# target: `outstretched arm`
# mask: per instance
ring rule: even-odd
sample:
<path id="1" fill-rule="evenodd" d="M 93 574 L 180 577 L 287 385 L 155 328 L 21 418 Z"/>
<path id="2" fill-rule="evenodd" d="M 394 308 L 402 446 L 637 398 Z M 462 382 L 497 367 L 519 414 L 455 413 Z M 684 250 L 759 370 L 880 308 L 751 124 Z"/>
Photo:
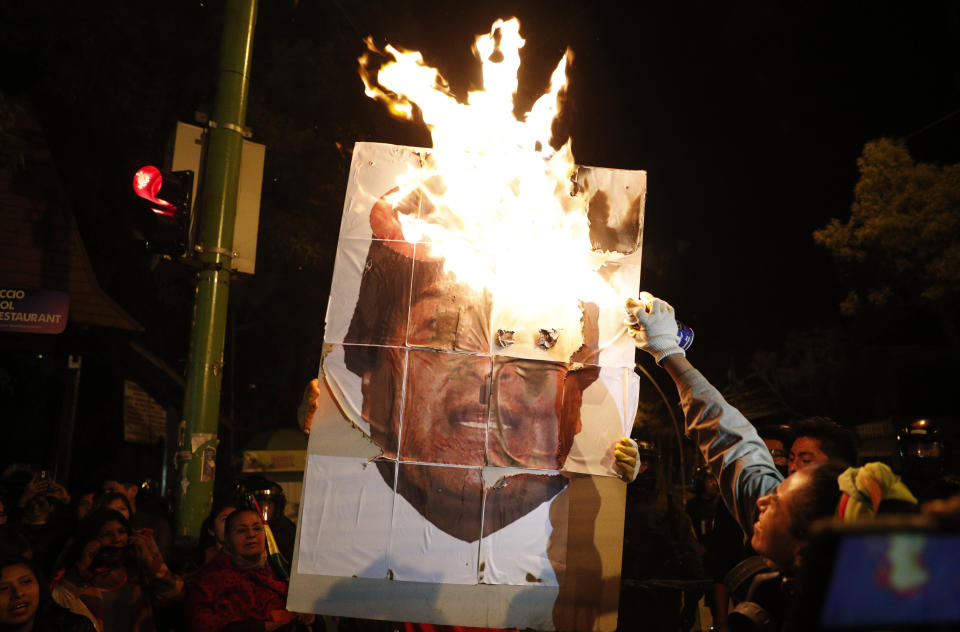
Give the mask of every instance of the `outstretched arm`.
<path id="1" fill-rule="evenodd" d="M 676 383 L 685 419 L 685 434 L 697 444 L 705 460 L 717 477 L 724 500 L 748 537 L 756 520 L 757 500 L 777 487 L 782 480 L 765 445 L 754 428 L 687 359 L 676 338 L 677 325 L 673 308 L 667 303 L 644 292 L 639 301 L 629 301 L 627 306 L 628 318 L 626 324 L 638 347 L 652 354 Z"/>

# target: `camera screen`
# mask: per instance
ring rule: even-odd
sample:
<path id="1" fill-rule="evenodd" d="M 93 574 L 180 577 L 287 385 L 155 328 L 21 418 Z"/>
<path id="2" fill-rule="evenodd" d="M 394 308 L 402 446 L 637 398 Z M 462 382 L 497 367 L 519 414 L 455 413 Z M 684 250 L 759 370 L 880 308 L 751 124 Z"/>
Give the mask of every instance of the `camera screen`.
<path id="1" fill-rule="evenodd" d="M 896 533 L 847 533 L 839 542 L 821 614 L 821 624 L 824 629 L 852 628 L 872 625 L 893 626 L 908 626 L 941 625 L 960 621 L 960 533 L 930 533 L 904 531 Z"/>

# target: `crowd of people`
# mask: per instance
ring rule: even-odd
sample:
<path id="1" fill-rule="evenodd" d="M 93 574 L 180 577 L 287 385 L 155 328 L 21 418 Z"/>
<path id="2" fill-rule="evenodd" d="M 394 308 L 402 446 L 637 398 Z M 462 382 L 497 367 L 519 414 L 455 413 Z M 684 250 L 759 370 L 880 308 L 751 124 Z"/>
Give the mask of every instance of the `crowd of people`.
<path id="1" fill-rule="evenodd" d="M 703 455 L 685 511 L 657 506 L 659 494 L 649 467 L 657 452 L 652 444 L 625 439 L 614 447 L 618 472 L 629 483 L 624 552 L 620 629 L 691 630 L 697 598 L 706 597 L 715 630 L 797 629 L 792 593 L 818 520 L 852 521 L 872 519 L 876 514 L 925 512 L 955 524 L 960 513 L 960 498 L 922 478 L 909 486 L 885 463 L 860 463 L 854 433 L 826 418 L 812 418 L 774 427 L 755 427 L 690 363 L 677 340 L 677 323 L 670 304 L 646 294 L 628 304 L 627 326 L 639 349 L 649 352 L 675 383 L 684 414 L 686 435 Z M 186 556 L 174 548 L 169 516 L 136 478 L 117 468 L 106 469 L 94 487 L 69 490 L 37 466 L 14 466 L 7 467 L 0 481 L 0 630 L 149 631 L 157 630 L 226 631 L 319 630 L 325 626 L 322 617 L 288 611 L 285 606 L 295 527 L 284 515 L 282 488 L 259 476 L 239 481 L 230 497 L 216 498 L 195 551 Z M 307 423 L 316 404 L 317 382 L 310 384 L 300 411 Z M 905 457 L 920 455 L 921 447 L 911 446 Z M 342 621 L 342 630 L 364 629 Z M 926 474 L 923 467 L 905 472 Z"/>
<path id="2" fill-rule="evenodd" d="M 686 436 L 697 445 L 705 464 L 698 477 L 685 528 L 696 532 L 706 565 L 696 571 L 715 585 L 709 594 L 715 630 L 799 630 L 807 613 L 799 612 L 796 599 L 797 579 L 802 573 L 807 551 L 818 521 L 852 522 L 873 520 L 878 514 L 923 512 L 943 520 L 956 520 L 960 496 L 940 500 L 926 494 L 932 487 L 944 494 L 943 473 L 910 463 L 917 458 L 926 465 L 934 460 L 912 443 L 901 453 L 907 478 L 928 502 L 922 506 L 907 484 L 885 462 L 859 464 L 855 435 L 827 418 L 813 418 L 768 430 L 765 437 L 689 362 L 678 342 L 676 317 L 671 304 L 647 294 L 638 301 L 628 301 L 627 327 L 638 348 L 650 354 L 675 382 L 684 414 Z M 648 620 L 645 629 L 690 629 L 678 616 L 660 626 Z"/>
<path id="3" fill-rule="evenodd" d="M 39 467 L 24 465 L 7 466 L 0 481 L 0 630 L 34 631 L 61 630 L 90 632 L 191 630 L 196 632 L 291 631 L 323 629 L 312 614 L 292 613 L 285 609 L 289 560 L 293 549 L 293 523 L 283 513 L 283 500 L 279 485 L 254 475 L 241 481 L 227 499 L 217 499 L 205 523 L 198 546 L 192 551 L 175 549 L 165 504 L 149 497 L 134 477 L 117 468 L 105 470 L 94 488 L 69 491 Z M 274 550 L 269 550 L 267 532 L 276 533 Z"/>

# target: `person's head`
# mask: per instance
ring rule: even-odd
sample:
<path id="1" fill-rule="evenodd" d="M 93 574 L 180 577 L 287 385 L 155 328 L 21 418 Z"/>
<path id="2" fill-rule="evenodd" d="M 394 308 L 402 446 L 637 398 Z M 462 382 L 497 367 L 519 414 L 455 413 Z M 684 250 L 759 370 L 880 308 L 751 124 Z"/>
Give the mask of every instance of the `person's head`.
<path id="1" fill-rule="evenodd" d="M 257 512 L 251 509 L 238 509 L 227 515 L 224 526 L 224 548 L 231 556 L 242 558 L 251 562 L 259 560 L 264 554 L 266 550 L 266 539 L 263 520 Z"/>
<path id="2" fill-rule="evenodd" d="M 93 509 L 96 498 L 96 492 L 89 490 L 80 493 L 75 496 L 75 503 L 76 517 L 78 521 L 83 519 Z"/>
<path id="3" fill-rule="evenodd" d="M 132 515 L 132 510 L 129 499 L 125 494 L 118 492 L 109 492 L 103 494 L 96 502 L 94 509 L 106 509 L 119 512 L 128 522 Z"/>
<path id="4" fill-rule="evenodd" d="M 42 577 L 33 562 L 24 558 L 13 557 L 0 560 L 0 629 L 29 629 L 41 604 L 46 601 L 47 593 Z"/>
<path id="5" fill-rule="evenodd" d="M 212 537 L 214 541 L 213 545 L 218 549 L 223 548 L 225 541 L 225 531 L 227 518 L 238 509 L 238 504 L 231 502 L 226 503 L 215 503 L 213 508 L 206 522 L 206 531 L 208 535 Z"/>
<path id="6" fill-rule="evenodd" d="M 251 475 L 243 478 L 238 485 L 238 490 L 241 494 L 246 493 L 251 494 L 254 498 L 262 513 L 264 521 L 269 523 L 279 517 L 283 516 L 286 500 L 282 486 L 278 483 L 259 475 Z"/>
<path id="7" fill-rule="evenodd" d="M 811 527 L 816 520 L 833 515 L 841 496 L 837 480 L 839 476 L 846 468 L 846 464 L 828 462 L 807 467 L 793 473 L 784 480 L 776 490 L 758 500 L 759 516 L 753 528 L 751 544 L 757 553 L 769 560 L 778 568 L 786 571 L 794 568 L 811 535 Z"/>
<path id="8" fill-rule="evenodd" d="M 118 467 L 112 467 L 107 470 L 103 476 L 102 491 L 105 493 L 120 493 L 127 497 L 132 514 L 136 512 L 136 498 L 139 491 L 139 481 L 137 477 L 133 472 L 126 468 Z"/>
<path id="9" fill-rule="evenodd" d="M 445 466 L 491 466 L 560 470 L 580 428 L 581 393 L 599 376 L 598 367 L 573 368 L 572 364 L 512 358 L 498 354 L 491 359 L 490 321 L 492 298 L 488 292 L 474 290 L 444 271 L 443 262 L 417 257 L 409 250 L 372 242 L 360 284 L 359 298 L 344 341 L 364 343 L 344 346 L 346 367 L 361 378 L 362 416 L 369 423 L 371 436 L 389 459 L 438 465 L 401 465 L 397 489 L 419 512 L 449 534 L 470 542 L 480 537 L 483 480 L 471 469 Z M 532 510 L 524 505 L 532 500 L 518 484 L 498 486 L 495 493 L 504 497 L 504 505 L 517 512 L 500 525 L 491 518 L 484 522 L 484 532 L 492 532 Z M 578 353 L 586 356 L 597 348 L 596 311 L 592 305 L 584 306 L 584 345 Z M 379 467 L 387 483 L 393 485 L 394 467 Z M 434 516 L 456 514 L 456 519 L 440 525 Z M 464 515 L 464 506 L 476 507 L 470 516 Z M 426 516 L 426 498 L 430 503 L 432 516 Z M 559 490 L 550 485 L 550 495 Z"/>
<path id="10" fill-rule="evenodd" d="M 90 512 L 78 526 L 75 541 L 67 560 L 68 567 L 77 562 L 80 558 L 84 547 L 92 541 L 96 540 L 100 546 L 93 563 L 94 567 L 116 567 L 124 564 L 127 545 L 130 543 L 132 532 L 126 519 L 118 512 L 107 509 L 97 509 Z"/>
<path id="11" fill-rule="evenodd" d="M 56 509 L 54 502 L 50 497 L 45 494 L 37 494 L 30 498 L 22 512 L 21 519 L 24 524 L 39 525 L 46 524 Z"/>
<path id="12" fill-rule="evenodd" d="M 790 449 L 788 469 L 791 475 L 802 468 L 834 461 L 845 463 L 848 466 L 856 465 L 858 458 L 857 442 L 854 433 L 848 429 L 825 417 L 810 417 L 796 422 L 791 426 L 795 437 Z"/>
<path id="13" fill-rule="evenodd" d="M 130 530 L 127 523 L 118 512 L 112 512 L 117 515 L 102 524 L 97 532 L 97 537 L 102 547 L 125 548 L 129 542 Z M 120 515 L 120 518 L 115 517 Z"/>
<path id="14" fill-rule="evenodd" d="M 917 498 L 910 489 L 886 463 L 876 461 L 866 463 L 859 467 L 851 467 L 844 471 L 838 480 L 839 487 L 843 495 L 835 517 L 841 522 L 859 521 L 872 518 L 880 514 L 915 513 L 919 511 Z"/>
<path id="15" fill-rule="evenodd" d="M 414 426 L 430 426 L 435 434 L 431 436 L 412 435 L 408 447 L 428 462 L 453 463 L 458 459 L 482 457 L 486 405 L 476 393 L 489 387 L 492 363 L 489 357 L 463 354 L 441 354 L 426 350 L 407 351 L 404 345 L 434 346 L 439 343 L 450 350 L 489 351 L 489 340 L 470 340 L 468 350 L 456 338 L 457 331 L 485 332 L 490 313 L 489 297 L 461 286 L 444 275 L 442 265 L 430 260 L 416 260 L 404 253 L 375 241 L 370 245 L 357 303 L 345 341 L 386 346 L 352 346 L 344 348 L 346 367 L 362 379 L 362 416 L 370 425 L 371 436 L 390 458 L 397 456 L 401 416 L 417 410 L 419 423 L 406 425 L 405 430 L 416 433 Z M 437 389 L 451 390 L 455 392 L 470 392 L 475 395 L 458 402 L 456 396 L 437 397 Z M 410 404 L 403 409 L 404 374 L 408 371 L 411 392 L 407 394 Z M 447 413 L 450 420 L 441 424 L 437 418 Z M 428 408 L 419 415 L 419 407 L 424 405 Z M 457 436 L 459 445 L 451 445 Z"/>
<path id="16" fill-rule="evenodd" d="M 785 425 L 770 424 L 766 424 L 757 427 L 758 433 L 768 449 L 774 462 L 775 467 L 786 477 L 789 473 L 789 452 L 787 448 L 793 443 L 793 436 L 789 427 Z"/>

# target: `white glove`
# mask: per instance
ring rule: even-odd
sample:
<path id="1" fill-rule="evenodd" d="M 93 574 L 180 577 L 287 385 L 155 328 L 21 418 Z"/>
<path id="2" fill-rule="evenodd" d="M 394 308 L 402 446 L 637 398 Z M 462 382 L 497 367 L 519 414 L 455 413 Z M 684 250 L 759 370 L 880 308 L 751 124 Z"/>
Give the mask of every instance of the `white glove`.
<path id="1" fill-rule="evenodd" d="M 663 359 L 671 355 L 680 354 L 685 356 L 685 352 L 679 345 L 678 327 L 674 310 L 672 306 L 646 292 L 640 292 L 639 301 L 628 299 L 626 305 L 627 318 L 625 322 L 628 331 L 633 338 L 637 347 L 653 355 L 658 365 L 662 363 Z"/>

